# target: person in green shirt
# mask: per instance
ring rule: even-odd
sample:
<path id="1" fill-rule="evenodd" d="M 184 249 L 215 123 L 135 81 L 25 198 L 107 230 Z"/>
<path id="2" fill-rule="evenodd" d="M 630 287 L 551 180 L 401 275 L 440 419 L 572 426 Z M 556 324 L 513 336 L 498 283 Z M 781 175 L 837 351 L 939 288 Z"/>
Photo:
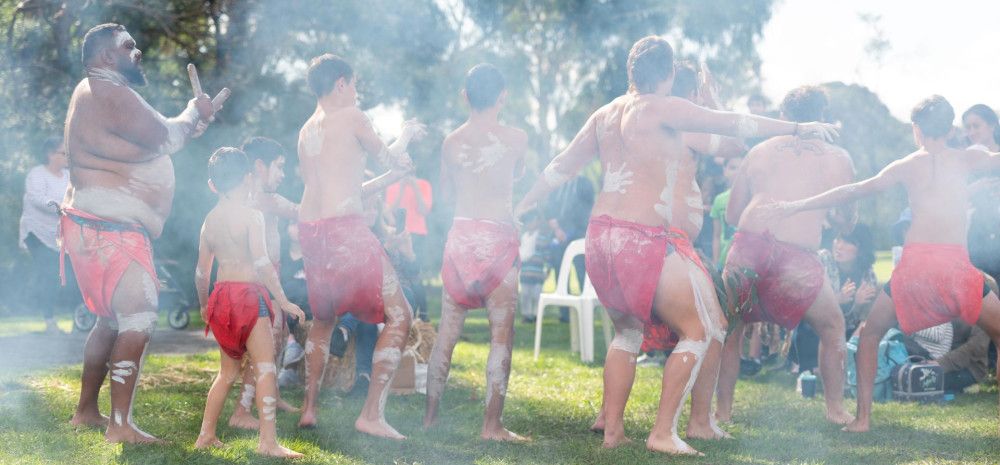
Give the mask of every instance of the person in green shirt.
<path id="1" fill-rule="evenodd" d="M 715 233 L 713 239 L 712 258 L 720 271 L 724 265 L 733 236 L 736 230 L 735 226 L 727 223 L 725 219 L 726 209 L 729 202 L 731 189 L 727 189 L 715 197 L 711 208 L 710 215 L 713 220 L 713 229 Z M 723 174 L 727 183 L 730 187 L 734 178 L 738 172 L 742 158 L 727 158 L 723 167 Z"/>

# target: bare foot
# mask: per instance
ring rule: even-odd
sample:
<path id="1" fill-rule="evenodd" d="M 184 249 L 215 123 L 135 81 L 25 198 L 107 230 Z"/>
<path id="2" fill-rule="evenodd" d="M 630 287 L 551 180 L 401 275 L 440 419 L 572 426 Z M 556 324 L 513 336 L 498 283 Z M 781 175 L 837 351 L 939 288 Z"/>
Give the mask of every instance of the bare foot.
<path id="1" fill-rule="evenodd" d="M 855 420 L 854 416 L 850 414 L 842 410 L 838 412 L 827 412 L 826 416 L 827 420 L 835 424 L 842 425 L 847 425 Z"/>
<path id="2" fill-rule="evenodd" d="M 236 428 L 250 430 L 259 430 L 259 420 L 255 418 L 248 412 L 244 410 L 243 411 L 237 410 L 231 416 L 228 422 L 229 426 Z"/>
<path id="3" fill-rule="evenodd" d="M 726 431 L 720 428 L 718 424 L 715 420 L 713 415 L 709 420 L 711 428 L 715 434 L 715 439 L 731 439 L 734 437 Z"/>
<path id="4" fill-rule="evenodd" d="M 717 423 L 722 424 L 728 424 L 732 423 L 732 418 L 731 413 L 724 414 L 717 411 L 714 416 Z"/>
<path id="5" fill-rule="evenodd" d="M 277 444 L 270 446 L 259 445 L 257 449 L 258 454 L 266 456 L 282 458 L 299 458 L 304 457 L 304 454 L 299 453 Z"/>
<path id="6" fill-rule="evenodd" d="M 632 442 L 632 440 L 625 436 L 624 431 L 617 433 L 612 433 L 608 431 L 604 431 L 604 439 L 602 445 L 603 448 L 608 449 L 612 449 Z"/>
<path id="7" fill-rule="evenodd" d="M 283 399 L 279 399 L 276 405 L 277 409 L 281 411 L 286 412 L 296 413 L 301 411 L 301 409 L 290 404 Z"/>
<path id="8" fill-rule="evenodd" d="M 140 430 L 132 426 L 126 425 L 124 426 L 109 428 L 105 434 L 106 441 L 110 443 L 152 444 L 166 444 L 166 442 Z"/>
<path id="9" fill-rule="evenodd" d="M 864 432 L 868 432 L 870 427 L 869 422 L 867 419 L 864 420 L 859 418 L 855 419 L 846 425 L 842 430 L 846 432 L 855 432 L 859 433 Z"/>
<path id="10" fill-rule="evenodd" d="M 486 440 L 505 442 L 531 442 L 530 438 L 521 436 L 502 427 L 498 430 L 481 430 L 481 439 Z"/>
<path id="11" fill-rule="evenodd" d="M 672 455 L 684 455 L 705 456 L 703 454 L 694 449 L 685 442 L 675 435 L 664 438 L 655 438 L 651 435 L 647 440 L 646 446 L 649 451 L 665 453 Z"/>
<path id="12" fill-rule="evenodd" d="M 426 413 L 423 422 L 423 428 L 428 429 L 436 425 L 437 419 L 436 414 Z"/>
<path id="13" fill-rule="evenodd" d="M 401 434 L 389 425 L 383 421 L 372 421 L 359 417 L 355 423 L 356 430 L 362 433 L 374 436 L 397 440 L 403 440 L 407 438 Z"/>
<path id="14" fill-rule="evenodd" d="M 195 449 L 215 448 L 223 447 L 224 445 L 217 437 L 213 435 L 211 436 L 199 435 L 196 441 L 195 445 Z"/>
<path id="15" fill-rule="evenodd" d="M 78 412 L 70 419 L 70 424 L 74 426 L 99 427 L 107 427 L 109 422 L 109 418 L 98 413 L 94 413 L 86 414 Z"/>
<path id="16" fill-rule="evenodd" d="M 603 434 L 605 427 L 605 422 L 603 412 L 595 419 L 595 422 L 590 426 L 589 431 L 599 434 Z"/>
<path id="17" fill-rule="evenodd" d="M 315 428 L 317 421 L 316 416 L 314 410 L 303 410 L 302 414 L 297 427 L 307 429 Z"/>
<path id="18" fill-rule="evenodd" d="M 719 430 L 717 431 L 709 426 L 696 425 L 693 423 L 689 423 L 686 432 L 686 439 L 692 439 L 711 440 L 727 438 L 731 437 L 725 431 Z"/>

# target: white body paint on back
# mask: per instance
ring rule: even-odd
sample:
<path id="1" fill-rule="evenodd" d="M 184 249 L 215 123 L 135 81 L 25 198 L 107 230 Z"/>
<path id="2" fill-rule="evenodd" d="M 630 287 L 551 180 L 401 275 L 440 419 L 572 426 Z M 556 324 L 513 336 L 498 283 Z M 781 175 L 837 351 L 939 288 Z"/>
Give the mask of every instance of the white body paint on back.
<path id="1" fill-rule="evenodd" d="M 673 223 L 673 211 L 674 193 L 676 186 L 677 177 L 679 169 L 679 162 L 675 160 L 669 159 L 666 162 L 666 177 L 664 189 L 661 191 L 660 198 L 661 202 L 654 205 L 654 210 L 663 218 L 669 223 Z"/>
<path id="2" fill-rule="evenodd" d="M 320 154 L 322 150 L 322 142 L 323 140 L 319 125 L 318 123 L 312 123 L 305 127 L 302 134 L 303 140 L 304 155 L 310 158 Z"/>
<path id="3" fill-rule="evenodd" d="M 502 143 L 498 137 L 491 133 L 487 133 L 489 144 L 477 149 L 465 144 L 461 145 L 461 151 L 458 155 L 459 162 L 462 167 L 470 169 L 474 173 L 479 174 L 494 166 L 510 151 L 509 147 Z"/>
<path id="4" fill-rule="evenodd" d="M 632 178 L 634 173 L 626 169 L 627 162 L 623 162 L 621 166 L 616 170 L 611 169 L 610 163 L 604 177 L 604 182 L 602 192 L 609 193 L 615 193 L 624 194 L 627 192 L 626 187 L 633 184 Z"/>

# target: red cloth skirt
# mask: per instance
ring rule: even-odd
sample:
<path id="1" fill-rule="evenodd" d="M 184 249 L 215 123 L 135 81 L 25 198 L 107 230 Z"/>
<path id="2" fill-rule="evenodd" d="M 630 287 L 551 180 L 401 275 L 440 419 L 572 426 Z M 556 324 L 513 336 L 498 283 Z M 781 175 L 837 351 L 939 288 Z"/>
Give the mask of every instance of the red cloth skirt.
<path id="1" fill-rule="evenodd" d="M 441 274 L 444 288 L 452 299 L 461 306 L 468 309 L 485 307 L 487 298 L 510 272 L 512 267 L 519 267 L 519 241 L 517 231 L 512 225 L 493 221 L 464 218 L 455 218 L 445 246 Z"/>
<path id="2" fill-rule="evenodd" d="M 606 307 L 635 317 L 645 323 L 644 351 L 671 349 L 677 342 L 677 337 L 670 332 L 666 325 L 652 315 L 653 302 L 665 257 L 670 253 L 676 252 L 697 265 L 709 275 L 685 232 L 676 228 L 667 229 L 662 226 L 650 226 L 602 215 L 590 219 L 586 239 L 586 267 L 587 273 L 602 304 Z"/>
<path id="3" fill-rule="evenodd" d="M 241 359 L 246 351 L 246 343 L 253 328 L 260 317 L 260 306 L 262 301 L 267 307 L 269 318 L 273 322 L 274 316 L 270 296 L 265 287 L 258 283 L 238 282 L 216 282 L 209 299 L 206 312 L 207 325 L 205 329 L 206 335 L 210 328 L 219 345 L 226 354 L 235 359 Z"/>
<path id="4" fill-rule="evenodd" d="M 331 321 L 337 316 L 349 312 L 362 321 L 374 324 L 382 323 L 385 319 L 382 290 L 383 284 L 383 259 L 388 260 L 381 244 L 361 215 L 349 215 L 299 223 L 299 239 L 302 251 L 309 304 L 314 318 L 323 321 Z"/>
<path id="5" fill-rule="evenodd" d="M 85 304 L 90 311 L 100 317 L 112 317 L 111 301 L 118 284 L 129 265 L 134 261 L 148 273 L 155 284 L 159 285 L 153 262 L 153 254 L 150 239 L 141 225 L 121 223 L 107 220 L 76 209 L 67 208 L 62 210 L 60 221 L 61 251 L 60 262 L 60 275 L 65 282 L 63 255 L 68 254 Z"/>
<path id="6" fill-rule="evenodd" d="M 761 233 L 738 231 L 734 236 L 723 273 L 725 283 L 738 282 L 736 293 L 737 305 L 750 308 L 743 315 L 744 322 L 773 322 L 790 329 L 797 326 L 805 313 L 815 301 L 825 283 L 825 270 L 816 252 L 793 244 L 777 240 L 769 232 Z M 754 303 L 752 296 L 755 287 L 758 299 Z"/>
<path id="7" fill-rule="evenodd" d="M 959 318 L 971 325 L 975 325 L 981 313 L 984 287 L 984 275 L 971 264 L 967 249 L 963 246 L 951 244 L 929 244 L 917 243 L 904 245 L 902 257 L 892 274 L 890 282 L 891 294 L 900 328 L 908 334 Z"/>

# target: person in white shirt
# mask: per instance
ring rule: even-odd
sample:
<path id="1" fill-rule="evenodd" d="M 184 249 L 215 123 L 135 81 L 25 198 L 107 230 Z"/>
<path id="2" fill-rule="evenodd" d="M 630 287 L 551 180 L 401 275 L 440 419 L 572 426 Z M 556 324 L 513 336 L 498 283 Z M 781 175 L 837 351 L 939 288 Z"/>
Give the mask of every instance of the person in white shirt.
<path id="1" fill-rule="evenodd" d="M 62 202 L 69 183 L 68 160 L 61 137 L 51 137 L 45 141 L 39 154 L 41 163 L 30 170 L 26 177 L 19 233 L 19 246 L 29 252 L 31 258 L 33 279 L 28 282 L 34 283 L 29 294 L 33 300 L 31 304 L 42 311 L 46 324 L 46 331 L 54 333 L 61 332 L 56 325 L 54 314 L 58 293 L 58 249 L 56 238 L 59 219 L 57 205 Z"/>

